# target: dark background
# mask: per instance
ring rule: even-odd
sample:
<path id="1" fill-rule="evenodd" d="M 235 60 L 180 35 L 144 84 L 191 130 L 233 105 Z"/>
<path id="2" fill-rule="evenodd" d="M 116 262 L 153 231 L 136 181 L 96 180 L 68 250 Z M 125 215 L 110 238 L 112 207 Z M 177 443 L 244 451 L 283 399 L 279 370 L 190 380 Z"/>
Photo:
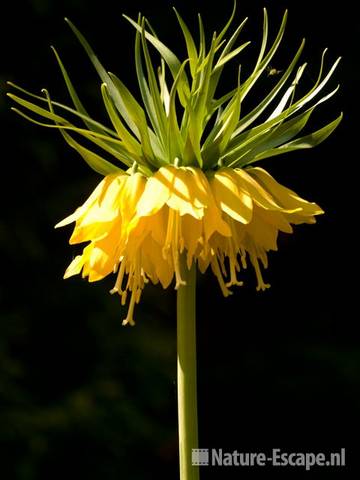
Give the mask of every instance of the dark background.
<path id="1" fill-rule="evenodd" d="M 52 226 L 82 203 L 100 179 L 56 133 L 33 126 L 9 111 L 11 102 L 4 95 L 7 79 L 36 92 L 48 87 L 53 98 L 69 103 L 61 75 L 48 45 L 55 44 L 93 117 L 104 120 L 98 79 L 87 58 L 62 18 L 66 15 L 81 29 L 107 68 L 117 74 L 137 94 L 133 54 L 134 31 L 121 16 L 122 11 L 135 18 L 139 9 L 148 16 L 163 40 L 181 56 L 183 52 L 182 38 L 170 8 L 174 3 L 194 30 L 198 10 L 202 13 L 208 33 L 225 24 L 233 2 L 172 1 L 148 2 L 138 0 L 111 2 L 25 0 L 1 6 L 0 52 L 1 200 L 0 240 L 1 250 L 0 391 L 0 480 L 55 480 L 74 477 L 107 480 L 122 478 L 141 479 L 178 478 L 176 387 L 175 292 L 148 285 L 136 313 L 136 328 L 120 327 L 124 312 L 117 299 L 108 295 L 114 278 L 91 285 L 77 277 L 64 282 L 61 275 L 77 250 L 67 244 L 70 228 L 54 231 Z M 357 255 L 357 128 L 355 114 L 359 81 L 358 26 L 349 2 L 304 1 L 240 1 L 238 19 L 251 16 L 242 38 L 255 40 L 242 61 L 246 72 L 247 59 L 254 61 L 262 30 L 262 6 L 267 5 L 273 35 L 287 6 L 291 10 L 285 40 L 274 66 L 282 69 L 304 35 L 309 40 L 303 58 L 309 61 L 309 78 L 315 77 L 322 49 L 329 46 L 328 65 L 340 55 L 345 57 L 328 90 L 340 80 L 343 90 L 313 118 L 314 130 L 344 111 L 346 117 L 332 137 L 319 147 L 262 163 L 277 179 L 308 199 L 318 202 L 326 212 L 315 226 L 298 226 L 294 235 L 279 237 L 279 252 L 270 254 L 270 267 L 264 277 L 273 287 L 264 293 L 256 293 L 253 272 L 249 269 L 244 287 L 225 300 L 211 274 L 200 277 L 198 284 L 198 341 L 200 446 L 242 451 L 261 451 L 279 447 L 289 451 L 329 452 L 347 447 L 346 469 L 315 468 L 310 473 L 300 469 L 203 469 L 202 478 L 354 478 L 358 460 L 360 405 L 360 356 L 356 309 L 358 290 L 356 265 Z M 230 88 L 236 80 L 231 66 L 224 77 L 225 86 Z M 262 87 L 266 92 L 274 79 L 264 77 Z"/>

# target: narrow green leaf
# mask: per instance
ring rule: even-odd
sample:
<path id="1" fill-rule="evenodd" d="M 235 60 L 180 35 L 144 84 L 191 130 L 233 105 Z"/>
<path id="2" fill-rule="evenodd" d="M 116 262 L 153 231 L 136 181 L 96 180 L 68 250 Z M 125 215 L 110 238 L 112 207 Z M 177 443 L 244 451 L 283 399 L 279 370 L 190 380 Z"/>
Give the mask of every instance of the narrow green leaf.
<path id="1" fill-rule="evenodd" d="M 217 44 L 219 44 L 222 40 L 232 23 L 235 16 L 237 4 L 236 5 L 236 0 L 234 0 L 233 3 L 233 7 L 232 12 L 229 19 L 223 29 L 220 33 L 217 38 Z"/>
<path id="2" fill-rule="evenodd" d="M 293 59 L 284 73 L 278 82 L 275 86 L 265 98 L 250 112 L 241 119 L 238 124 L 233 136 L 234 143 L 238 143 L 236 137 L 256 120 L 278 94 L 290 76 L 301 54 L 305 44 L 305 41 L 303 40 Z"/>
<path id="3" fill-rule="evenodd" d="M 104 68 L 93 51 L 89 44 L 85 38 L 69 19 L 65 18 L 65 20 L 68 24 L 78 39 L 85 50 L 99 75 L 102 81 L 108 85 L 109 93 L 114 102 L 115 106 L 123 117 L 125 121 L 136 136 L 139 138 L 139 132 L 136 124 L 128 113 L 122 97 L 120 93 L 115 86 L 109 74 Z"/>
<path id="4" fill-rule="evenodd" d="M 194 110 L 202 128 L 205 127 L 204 122 L 207 111 L 206 110 L 209 103 L 209 98 L 208 98 L 212 69 L 214 58 L 216 43 L 216 34 L 214 34 L 210 49 L 210 50 L 207 56 L 206 65 L 203 72 L 201 84 L 199 87 L 199 93 L 197 98 L 194 104 Z"/>
<path id="5" fill-rule="evenodd" d="M 204 160 L 204 164 L 205 168 L 210 168 L 216 164 L 223 153 L 226 149 L 229 141 L 238 121 L 240 115 L 241 103 L 240 74 L 240 69 L 239 67 L 238 84 L 237 92 L 217 120 L 212 130 L 208 136 L 202 147 L 202 156 Z"/>
<path id="6" fill-rule="evenodd" d="M 307 65 L 306 63 L 299 67 L 296 75 L 291 85 L 287 90 L 276 107 L 267 119 L 266 121 L 272 120 L 274 118 L 278 117 L 284 110 L 290 99 L 290 106 L 292 105 L 296 88 L 305 69 Z M 290 113 L 290 109 L 288 106 L 287 112 Z"/>
<path id="7" fill-rule="evenodd" d="M 125 173 L 123 170 L 104 159 L 95 153 L 86 148 L 82 146 L 77 142 L 66 132 L 61 128 L 60 131 L 64 138 L 67 143 L 78 152 L 90 167 L 97 172 L 105 176 L 114 173 Z"/>
<path id="8" fill-rule="evenodd" d="M 174 78 L 175 78 L 181 66 L 181 63 L 174 53 L 159 40 L 154 36 L 149 33 L 150 32 L 145 31 L 145 37 L 158 51 L 167 64 Z M 185 72 L 183 72 L 181 82 L 179 82 L 179 94 L 181 103 L 184 107 L 186 104 L 186 100 L 189 96 L 190 90 L 188 81 Z M 125 15 L 122 16 L 127 20 L 141 33 L 142 29 L 141 25 L 137 23 L 129 17 Z"/>
<path id="9" fill-rule="evenodd" d="M 247 163 L 247 165 L 252 164 L 260 160 L 271 157 L 297 150 L 304 149 L 312 148 L 316 146 L 325 140 L 335 129 L 339 124 L 342 119 L 343 115 L 342 112 L 334 121 L 328 124 L 322 128 L 310 134 L 292 141 L 281 146 L 277 148 L 271 149 L 256 156 L 252 161 Z"/>
<path id="10" fill-rule="evenodd" d="M 146 118 L 144 111 L 127 88 L 117 76 L 109 72 L 109 75 L 114 85 L 121 95 L 125 107 L 133 123 L 137 125 L 138 137 L 141 143 L 143 149 L 144 155 L 148 162 L 155 166 L 158 166 L 151 146 Z"/>
<path id="11" fill-rule="evenodd" d="M 34 104 L 15 95 L 7 92 L 7 96 L 17 103 L 21 105 L 39 115 L 43 117 L 51 120 L 60 124 L 65 123 L 65 124 L 68 122 L 58 115 Z"/>
<path id="12" fill-rule="evenodd" d="M 259 67 L 264 56 L 266 49 L 267 42 L 268 36 L 268 17 L 266 8 L 264 8 L 263 11 L 263 31 L 262 42 L 260 50 L 256 64 L 254 70 L 256 71 Z"/>
<path id="13" fill-rule="evenodd" d="M 299 134 L 302 129 L 304 128 L 312 113 L 315 107 L 314 107 L 286 122 L 284 122 L 272 129 L 269 132 L 254 138 L 245 146 L 237 152 L 237 158 L 235 162 L 229 164 L 226 162 L 231 169 L 235 165 L 240 168 L 245 165 L 259 154 L 272 149 L 287 142 Z"/>
<path id="14" fill-rule="evenodd" d="M 158 68 L 158 74 L 161 97 L 162 104 L 163 103 L 166 114 L 167 116 L 169 113 L 169 106 L 170 96 L 166 81 L 165 63 L 163 59 L 161 59 L 161 67 Z"/>
<path id="15" fill-rule="evenodd" d="M 248 17 L 247 16 L 237 28 L 233 34 L 227 42 L 222 52 L 219 57 L 219 61 L 227 55 L 230 51 L 244 27 L 247 21 L 248 21 Z"/>
<path id="16" fill-rule="evenodd" d="M 55 101 L 52 101 L 52 104 L 57 107 L 61 108 L 82 119 L 86 124 L 86 122 L 94 126 L 90 130 L 97 131 L 102 131 L 113 137 L 117 138 L 117 133 L 109 128 L 94 120 L 90 117 L 74 109 Z M 17 85 L 11 82 L 7 82 L 7 84 L 25 94 L 42 102 L 47 102 L 46 98 L 36 95 Z"/>
<path id="17" fill-rule="evenodd" d="M 242 87 L 243 100 L 249 92 L 260 76 L 264 71 L 270 62 L 277 50 L 282 40 L 284 33 L 286 25 L 287 19 L 287 10 L 286 10 L 283 17 L 278 33 L 271 47 L 268 52 L 259 63 L 259 59 L 252 73 L 244 83 Z M 258 58 L 263 55 L 263 44 Z"/>
<path id="18" fill-rule="evenodd" d="M 154 121 L 156 128 L 156 132 L 161 142 L 161 143 L 165 143 L 166 133 L 166 116 L 157 83 L 155 74 L 149 52 L 147 46 L 145 35 L 144 24 L 141 34 L 141 39 L 147 72 L 148 82 L 150 89 L 151 102 L 152 102 L 154 110 Z M 136 35 L 140 35 L 139 33 Z"/>
<path id="19" fill-rule="evenodd" d="M 187 48 L 188 55 L 191 74 L 194 77 L 198 61 L 198 57 L 197 50 L 195 43 L 191 34 L 186 24 L 180 15 L 174 7 L 173 8 L 176 15 L 181 28 L 183 33 Z"/>
<path id="20" fill-rule="evenodd" d="M 170 93 L 169 108 L 167 136 L 167 142 L 170 162 L 172 162 L 176 157 L 181 158 L 185 146 L 181 134 L 178 122 L 176 110 L 176 100 L 177 84 L 181 78 L 182 72 L 189 60 L 188 58 L 184 62 L 175 79 Z"/>
<path id="21" fill-rule="evenodd" d="M 95 153 L 86 148 L 82 146 L 77 142 L 65 131 L 63 126 L 59 125 L 50 125 L 39 122 L 33 119 L 19 110 L 14 107 L 11 109 L 28 120 L 39 125 L 49 127 L 54 127 L 59 129 L 66 142 L 79 153 L 89 166 L 95 171 L 100 174 L 105 176 L 109 174 L 122 172 L 125 173 L 123 170 L 104 159 Z"/>
<path id="22" fill-rule="evenodd" d="M 201 15 L 200 16 L 200 12 L 198 15 L 199 33 L 199 40 L 200 44 L 199 53 L 198 59 L 199 57 L 199 63 L 205 58 L 206 54 L 206 43 L 204 27 Z"/>
<path id="23" fill-rule="evenodd" d="M 112 123 L 114 127 L 117 132 L 119 137 L 124 144 L 125 148 L 136 157 L 140 157 L 142 152 L 141 150 L 141 146 L 137 140 L 131 135 L 122 122 L 109 94 L 107 84 L 103 83 L 101 86 L 101 90 L 105 107 Z M 141 163 L 138 158 L 136 162 Z"/>
<path id="24" fill-rule="evenodd" d="M 55 125 L 42 123 L 32 119 L 21 112 L 16 110 L 21 115 L 37 124 L 51 128 L 55 128 L 69 130 L 73 131 L 83 136 L 116 158 L 129 167 L 132 165 L 135 159 L 131 155 L 123 146 L 119 139 L 117 139 L 95 132 L 79 128 L 76 127 L 62 117 L 51 111 L 46 110 L 32 103 L 18 97 L 12 94 L 8 94 L 9 97 L 22 106 L 35 113 L 54 122 Z M 143 164 L 145 162 L 141 159 L 137 159 Z M 115 146 L 113 147 L 109 146 L 109 142 Z"/>
<path id="25" fill-rule="evenodd" d="M 215 73 L 218 69 L 222 67 L 229 61 L 236 56 L 243 50 L 252 42 L 249 41 L 241 45 L 226 55 L 221 59 L 220 58 L 214 68 L 213 73 Z"/>
<path id="26" fill-rule="evenodd" d="M 259 145 L 271 136 L 276 139 L 276 132 L 280 125 L 285 130 L 292 120 L 288 120 L 290 116 L 288 110 L 286 110 L 276 117 L 247 131 L 244 132 L 237 137 L 238 142 L 236 148 L 229 147 L 227 153 L 222 158 L 224 164 L 230 167 L 236 166 L 240 164 L 242 156 L 248 153 L 255 146 Z M 295 123 L 298 119 L 301 123 L 301 118 L 305 117 L 314 110 L 317 106 L 331 98 L 337 91 L 339 87 L 337 88 L 317 101 L 313 106 L 294 119 Z M 289 140 L 290 139 L 284 140 L 282 142 Z"/>
<path id="27" fill-rule="evenodd" d="M 67 87 L 67 88 L 76 110 L 86 117 L 89 117 L 89 115 L 79 98 L 79 97 L 74 87 L 62 61 L 56 49 L 52 46 L 51 48 L 55 56 L 58 63 Z M 97 131 L 102 134 L 104 131 L 103 129 L 99 128 L 91 122 L 88 122 L 84 117 L 84 122 L 87 127 L 91 130 Z"/>
<path id="28" fill-rule="evenodd" d="M 317 81 L 313 88 L 293 105 L 292 108 L 295 112 L 301 108 L 309 102 L 315 97 L 317 96 L 319 92 L 323 89 L 328 82 L 338 65 L 341 60 L 340 56 L 334 63 L 327 74 L 321 82 Z M 322 66 L 321 69 L 322 71 Z"/>
<path id="29" fill-rule="evenodd" d="M 230 55 L 231 55 L 231 50 L 238 36 L 242 30 L 246 23 L 248 19 L 246 17 L 241 24 L 237 28 L 225 46 L 218 59 L 218 61 L 212 73 L 209 86 L 209 99 L 212 99 L 208 105 L 208 110 L 210 116 L 222 105 L 230 99 L 236 94 L 237 88 L 233 90 L 219 100 L 214 100 L 214 96 L 221 76 L 221 74 L 225 65 L 233 56 L 228 57 L 226 56 Z M 245 43 L 243 48 L 239 49 L 234 56 L 236 55 L 240 53 L 242 49 L 246 47 L 249 43 Z M 227 58 L 225 62 L 222 61 L 226 58 Z"/>
<path id="30" fill-rule="evenodd" d="M 187 108 L 188 124 L 188 128 L 186 129 L 185 148 L 184 146 L 183 161 L 184 165 L 193 165 L 196 161 L 201 169 L 203 165 L 201 153 L 201 149 L 200 144 L 202 132 L 201 128 L 199 124 L 197 116 L 190 103 Z"/>

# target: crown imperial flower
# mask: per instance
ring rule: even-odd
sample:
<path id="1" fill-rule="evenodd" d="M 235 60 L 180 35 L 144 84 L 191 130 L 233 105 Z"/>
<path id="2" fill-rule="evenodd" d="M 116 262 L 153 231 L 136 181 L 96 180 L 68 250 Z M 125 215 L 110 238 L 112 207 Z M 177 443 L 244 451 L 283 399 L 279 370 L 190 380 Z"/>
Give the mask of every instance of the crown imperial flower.
<path id="1" fill-rule="evenodd" d="M 259 289 L 265 289 L 269 286 L 263 282 L 260 263 L 267 268 L 267 251 L 277 249 L 276 240 L 279 231 L 291 233 L 293 224 L 314 222 L 314 216 L 324 212 L 315 204 L 305 201 L 295 193 L 276 182 L 265 170 L 257 167 L 246 170 L 223 167 L 212 174 L 210 180 L 198 167 L 177 167 L 170 165 L 160 168 L 150 179 L 138 172 L 131 174 L 113 174 L 106 176 L 83 205 L 56 226 L 60 227 L 75 222 L 75 228 L 70 240 L 71 244 L 91 241 L 82 253 L 72 261 L 65 274 L 65 278 L 81 273 L 91 281 L 99 280 L 113 272 L 117 272 L 117 280 L 111 293 L 119 293 L 124 304 L 129 291 L 131 296 L 128 315 L 124 323 L 133 324 L 134 305 L 139 302 L 141 292 L 147 282 L 160 283 L 166 289 L 175 277 L 175 289 L 183 283 L 179 258 L 185 251 L 188 269 L 195 261 L 203 273 L 210 265 L 225 296 L 231 293 L 229 287 L 242 284 L 238 277 L 241 268 L 246 268 L 248 258 L 255 270 Z"/>
<path id="2" fill-rule="evenodd" d="M 52 100 L 46 89 L 43 96 L 37 96 L 13 84 L 14 88 L 38 102 L 34 103 L 14 94 L 8 95 L 22 107 L 35 114 L 36 119 L 16 108 L 17 112 L 35 123 L 58 129 L 68 144 L 77 151 L 92 168 L 104 177 L 84 204 L 56 226 L 60 227 L 75 222 L 70 244 L 89 242 L 81 254 L 74 259 L 66 270 L 65 278 L 81 273 L 91 282 L 99 280 L 112 273 L 117 275 L 112 293 L 120 294 L 122 304 L 128 303 L 128 313 L 123 323 L 134 324 L 134 308 L 146 283 L 160 283 L 165 289 L 175 280 L 175 289 L 185 284 L 180 260 L 184 256 L 189 270 L 195 263 L 202 273 L 211 267 L 225 296 L 229 295 L 233 286 L 242 285 L 242 270 L 251 264 L 255 272 L 258 290 L 264 290 L 270 286 L 263 281 L 262 271 L 268 264 L 267 252 L 277 249 L 278 232 L 292 233 L 292 225 L 315 222 L 315 216 L 324 213 L 319 206 L 303 199 L 291 190 L 281 185 L 264 169 L 253 165 L 258 161 L 296 150 L 313 147 L 323 141 L 338 125 L 342 115 L 317 131 L 299 136 L 316 107 L 333 96 L 337 88 L 318 99 L 319 94 L 328 82 L 339 60 L 323 75 L 325 51 L 317 81 L 304 96 L 297 98 L 297 86 L 306 67 L 304 63 L 295 70 L 304 45 L 304 40 L 287 67 L 277 73 L 276 80 L 264 97 L 251 111 L 244 112 L 244 101 L 254 85 L 262 79 L 271 68 L 270 63 L 283 38 L 287 13 L 272 44 L 268 48 L 268 17 L 264 9 L 263 38 L 258 56 L 251 74 L 243 80 L 239 69 L 237 85 L 232 91 L 218 98 L 216 92 L 225 65 L 240 54 L 251 42 L 235 45 L 246 20 L 225 40 L 235 14 L 235 8 L 230 19 L 219 35 L 214 34 L 208 51 L 206 47 L 202 21 L 199 15 L 200 41 L 198 47 L 180 15 L 175 12 L 186 43 L 187 57 L 182 63 L 174 53 L 159 40 L 147 20 L 140 15 L 137 22 L 125 17 L 136 28 L 135 65 L 143 105 L 139 104 L 124 84 L 114 74 L 106 72 L 83 36 L 68 19 L 67 22 L 86 50 L 102 81 L 101 92 L 105 107 L 112 124 L 112 129 L 92 119 L 85 109 L 57 52 L 53 48 L 74 106 L 70 108 Z M 155 71 L 149 49 L 150 43 L 160 56 L 160 68 Z M 83 123 L 80 127 L 62 117 L 64 110 Z M 267 112 L 265 120 L 257 124 L 258 118 Z M 79 142 L 79 137 L 86 140 L 86 146 Z M 45 124 L 39 117 L 54 122 Z M 173 81 L 169 85 L 169 72 Z"/>

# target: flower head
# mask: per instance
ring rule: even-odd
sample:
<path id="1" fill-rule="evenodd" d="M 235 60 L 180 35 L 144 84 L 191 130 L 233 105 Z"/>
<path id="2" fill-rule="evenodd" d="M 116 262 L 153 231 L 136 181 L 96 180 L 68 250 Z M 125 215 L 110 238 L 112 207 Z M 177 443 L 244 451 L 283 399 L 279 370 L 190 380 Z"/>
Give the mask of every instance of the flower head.
<path id="1" fill-rule="evenodd" d="M 209 49 L 206 48 L 203 25 L 200 17 L 200 42 L 198 47 L 182 18 L 175 12 L 185 39 L 188 57 L 182 61 L 160 41 L 146 20 L 139 15 L 138 23 L 126 17 L 136 29 L 135 51 L 136 69 L 143 105 L 139 104 L 127 88 L 115 75 L 106 72 L 83 36 L 71 22 L 67 21 L 87 52 L 102 80 L 101 92 L 106 110 L 112 123 L 112 129 L 91 119 L 82 104 L 58 53 L 54 51 L 74 105 L 70 108 L 53 101 L 46 90 L 42 98 L 12 84 L 15 88 L 44 104 L 45 108 L 12 94 L 11 98 L 26 109 L 53 122 L 43 123 L 19 110 L 13 109 L 35 123 L 58 129 L 72 148 L 76 149 L 88 164 L 104 177 L 85 203 L 56 227 L 76 222 L 70 244 L 89 242 L 81 254 L 73 260 L 66 271 L 65 278 L 80 273 L 92 283 L 114 272 L 117 276 L 112 292 L 120 295 L 122 304 L 129 303 L 128 313 L 124 323 L 133 324 L 134 305 L 139 302 L 142 290 L 147 282 L 159 283 L 166 289 L 174 280 L 176 289 L 184 283 L 180 258 L 185 255 L 188 269 L 196 262 L 201 272 L 212 269 L 225 296 L 231 294 L 231 287 L 242 284 L 242 270 L 251 264 L 256 274 L 258 291 L 268 288 L 262 277 L 262 270 L 268 265 L 267 251 L 276 250 L 278 231 L 291 233 L 293 224 L 314 223 L 316 215 L 323 213 L 320 207 L 301 198 L 296 193 L 281 185 L 264 169 L 253 165 L 258 161 L 295 150 L 313 147 L 325 139 L 338 125 L 342 115 L 318 130 L 299 137 L 314 110 L 333 95 L 338 88 L 318 98 L 333 72 L 339 60 L 323 75 L 324 54 L 317 82 L 305 94 L 297 99 L 297 86 L 306 67 L 304 63 L 295 69 L 304 45 L 303 41 L 290 63 L 255 108 L 244 113 L 243 103 L 255 83 L 266 77 L 270 63 L 283 37 L 287 16 L 286 12 L 274 42 L 268 47 L 268 18 L 264 9 L 264 27 L 262 43 L 253 71 L 243 80 L 239 70 L 237 86 L 227 94 L 217 98 L 217 88 L 224 66 L 237 56 L 250 42 L 235 45 L 246 19 L 227 40 L 223 39 L 235 16 L 235 7 L 231 17 L 219 35 L 214 34 Z M 160 66 L 156 75 L 149 49 L 150 43 L 160 55 Z M 70 111 L 85 126 L 76 126 L 58 113 L 63 110 Z M 78 142 L 79 136 L 95 146 L 96 151 Z M 169 72 L 173 80 L 169 87 Z M 257 123 L 267 113 L 265 120 Z"/>
<path id="2" fill-rule="evenodd" d="M 242 285 L 240 270 L 246 268 L 249 261 L 255 269 L 259 290 L 270 286 L 263 281 L 260 264 L 267 268 L 267 251 L 277 249 L 277 236 L 279 231 L 292 233 L 291 223 L 314 223 L 314 216 L 323 212 L 316 204 L 307 202 L 290 190 L 279 184 L 262 168 L 236 169 L 222 168 L 207 176 L 197 167 L 179 167 L 170 165 L 161 168 L 150 178 L 136 171 L 131 174 L 113 174 L 105 177 L 86 202 L 71 215 L 57 225 L 59 227 L 75 222 L 75 227 L 69 243 L 91 242 L 84 248 L 83 253 L 75 258 L 66 271 L 65 278 L 81 273 L 91 281 L 99 280 L 113 272 L 118 274 L 112 293 L 119 293 L 124 304 L 130 294 L 129 311 L 124 323 L 133 324 L 134 305 L 139 302 L 142 290 L 147 282 L 160 283 L 166 289 L 175 278 L 175 289 L 183 283 L 180 264 L 180 255 L 186 254 L 188 268 L 196 261 L 202 273 L 210 266 L 217 278 L 224 296 L 230 295 L 230 286 Z"/>

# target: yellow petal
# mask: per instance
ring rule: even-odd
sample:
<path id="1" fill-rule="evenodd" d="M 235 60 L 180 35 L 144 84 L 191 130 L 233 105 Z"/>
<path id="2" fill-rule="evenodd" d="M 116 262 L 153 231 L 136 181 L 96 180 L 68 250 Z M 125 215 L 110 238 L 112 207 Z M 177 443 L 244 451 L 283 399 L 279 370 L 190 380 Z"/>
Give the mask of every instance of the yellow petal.
<path id="1" fill-rule="evenodd" d="M 259 207 L 255 207 L 254 215 L 259 216 L 265 221 L 279 230 L 286 233 L 292 233 L 293 231 L 292 227 L 287 219 L 287 217 L 291 218 L 294 214 L 288 214 L 280 212 L 275 211 L 265 210 Z"/>
<path id="2" fill-rule="evenodd" d="M 252 242 L 258 247 L 261 247 L 268 251 L 269 250 L 277 250 L 277 243 L 278 229 L 274 226 L 269 223 L 260 216 L 255 214 L 251 223 L 247 226 L 246 231 L 246 235 L 251 238 Z M 245 241 L 246 243 L 246 236 Z"/>
<path id="3" fill-rule="evenodd" d="M 149 225 L 148 227 L 151 233 L 153 239 L 160 245 L 164 245 L 166 237 L 167 226 L 168 218 L 168 207 L 164 206 L 161 210 L 151 217 L 151 221 L 149 221 Z"/>
<path id="4" fill-rule="evenodd" d="M 103 178 L 101 182 L 97 186 L 82 206 L 81 206 L 72 214 L 61 221 L 55 225 L 55 228 L 59 228 L 69 224 L 80 219 L 80 218 L 85 216 L 87 212 L 91 212 L 95 205 L 99 204 L 108 190 L 111 185 L 117 182 L 121 182 L 123 178 L 128 176 L 124 175 L 112 174 L 114 175 L 109 175 Z"/>
<path id="5" fill-rule="evenodd" d="M 287 210 L 299 210 L 300 215 L 311 216 L 324 213 L 322 209 L 316 204 L 305 200 L 298 196 L 296 193 L 280 184 L 267 172 L 261 168 L 257 167 L 248 170 L 249 174 L 253 177 L 266 188 L 276 200 L 278 202 Z"/>
<path id="6" fill-rule="evenodd" d="M 282 208 L 269 193 L 244 170 L 242 169 L 235 169 L 233 173 L 237 176 L 238 182 L 238 188 L 246 193 L 251 196 L 254 202 L 260 206 L 265 209 L 274 210 L 283 210 Z"/>
<path id="7" fill-rule="evenodd" d="M 71 263 L 66 270 L 63 278 L 66 279 L 74 275 L 80 274 L 82 267 L 83 269 L 84 261 L 83 255 L 77 255 Z"/>
<path id="8" fill-rule="evenodd" d="M 186 167 L 186 171 L 188 172 L 189 180 L 191 182 L 192 200 L 196 208 L 201 208 L 206 207 L 209 203 L 209 198 L 208 194 L 209 190 L 209 185 L 207 177 L 201 169 L 192 167 Z"/>
<path id="9" fill-rule="evenodd" d="M 252 199 L 248 194 L 238 188 L 236 174 L 235 175 L 231 169 L 220 169 L 210 181 L 211 188 L 218 204 L 224 212 L 237 221 L 241 223 L 246 224 L 250 222 L 252 217 Z"/>
<path id="10" fill-rule="evenodd" d="M 161 209 L 167 201 L 170 195 L 170 190 L 171 178 L 170 181 L 166 178 L 169 174 L 166 167 L 161 167 L 153 176 L 148 179 L 143 193 L 137 205 L 137 216 L 146 216 L 153 215 Z"/>
<path id="11" fill-rule="evenodd" d="M 221 215 L 220 211 L 216 205 L 214 200 L 208 207 L 205 211 L 205 215 L 203 220 L 205 239 L 206 243 L 214 233 L 217 232 L 224 236 L 229 237 L 231 236 L 231 230 L 228 224 L 224 220 Z"/>
<path id="12" fill-rule="evenodd" d="M 203 234 L 203 228 L 202 221 L 196 219 L 189 215 L 184 215 L 181 219 L 181 229 L 182 235 L 184 242 L 184 246 L 187 252 L 187 265 L 190 269 L 195 253 L 204 241 Z"/>
<path id="13" fill-rule="evenodd" d="M 199 175 L 192 169 L 185 167 L 177 167 L 170 165 L 165 167 L 161 167 L 153 176 L 148 179 L 144 193 L 139 202 L 137 208 L 137 212 L 139 216 L 146 216 L 155 214 L 158 211 L 166 204 L 181 215 L 189 214 L 196 218 L 202 218 L 203 214 L 204 206 L 206 206 L 206 196 L 199 180 Z"/>
<path id="14" fill-rule="evenodd" d="M 59 228 L 67 225 L 79 219 L 87 210 L 90 207 L 95 203 L 104 187 L 105 181 L 105 177 L 97 186 L 90 196 L 88 198 L 83 205 L 76 209 L 74 213 L 64 219 L 56 224 L 54 228 Z"/>
<path id="15" fill-rule="evenodd" d="M 164 259 L 161 246 L 154 241 L 150 236 L 143 246 L 143 258 L 146 257 L 147 261 L 145 262 L 150 262 L 151 266 L 146 268 L 145 273 L 151 277 L 155 276 L 160 282 L 163 288 L 167 288 L 170 284 L 174 276 L 174 270 L 169 261 Z"/>
<path id="16" fill-rule="evenodd" d="M 214 233 L 217 232 L 225 236 L 231 236 L 231 231 L 227 223 L 223 220 L 221 211 L 218 207 L 208 179 L 203 172 L 199 169 L 194 169 L 194 173 L 197 177 L 197 183 L 199 187 L 203 193 L 202 194 L 206 199 L 207 206 L 204 212 L 203 225 L 204 232 L 206 243 Z M 205 199 L 204 202 L 205 205 Z"/>
<path id="17" fill-rule="evenodd" d="M 121 211 L 121 215 L 124 221 L 130 221 L 136 213 L 138 204 L 140 199 L 144 192 L 145 187 L 147 183 L 146 177 L 138 172 L 137 172 L 129 176 L 124 184 L 121 194 L 121 201 L 120 205 Z"/>
<path id="18" fill-rule="evenodd" d="M 69 241 L 70 244 L 75 244 L 90 241 L 95 241 L 99 240 L 111 230 L 114 222 L 98 222 L 85 225 L 76 225 L 72 234 Z M 120 216 L 118 220 L 120 226 L 121 222 Z"/>
<path id="19" fill-rule="evenodd" d="M 116 250 L 116 246 L 112 243 L 111 239 L 105 239 L 104 241 L 98 242 L 94 244 L 90 255 L 88 263 L 89 271 L 88 275 L 90 283 L 101 279 L 105 277 L 109 274 L 113 272 L 114 268 L 118 261 L 118 256 L 115 257 Z"/>
<path id="20" fill-rule="evenodd" d="M 61 221 L 56 224 L 54 228 L 59 228 L 67 225 L 77 220 L 83 215 L 84 211 L 83 207 L 79 207 L 70 215 Z"/>
<path id="21" fill-rule="evenodd" d="M 188 169 L 182 167 L 178 168 L 172 166 L 167 167 L 170 195 L 167 201 L 167 205 L 174 210 L 179 212 L 180 216 L 187 214 L 199 219 L 202 218 L 204 206 L 199 200 L 199 196 L 202 192 L 198 187 L 194 174 Z"/>
<path id="22" fill-rule="evenodd" d="M 86 226 L 93 223 L 110 222 L 117 218 L 119 215 L 122 197 L 121 193 L 129 178 L 127 175 L 110 175 L 105 178 L 105 183 L 102 190 L 93 205 L 89 206 L 83 216 L 79 219 L 78 226 Z"/>

